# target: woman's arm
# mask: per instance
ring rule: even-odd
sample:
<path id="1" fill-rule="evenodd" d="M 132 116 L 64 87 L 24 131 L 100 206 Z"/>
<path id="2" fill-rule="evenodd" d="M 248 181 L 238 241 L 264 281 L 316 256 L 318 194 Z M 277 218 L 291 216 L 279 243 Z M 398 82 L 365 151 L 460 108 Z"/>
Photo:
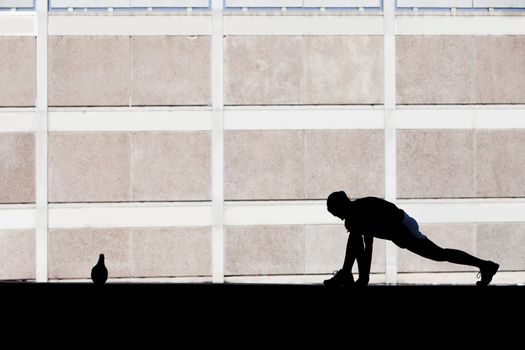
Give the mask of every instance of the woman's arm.
<path id="1" fill-rule="evenodd" d="M 364 247 L 363 251 L 361 255 L 357 257 L 358 266 L 359 270 L 359 277 L 357 281 L 356 280 L 356 285 L 360 285 L 364 286 L 368 285 L 371 266 L 372 255 L 373 247 L 373 241 L 374 237 L 370 235 L 363 235 Z"/>

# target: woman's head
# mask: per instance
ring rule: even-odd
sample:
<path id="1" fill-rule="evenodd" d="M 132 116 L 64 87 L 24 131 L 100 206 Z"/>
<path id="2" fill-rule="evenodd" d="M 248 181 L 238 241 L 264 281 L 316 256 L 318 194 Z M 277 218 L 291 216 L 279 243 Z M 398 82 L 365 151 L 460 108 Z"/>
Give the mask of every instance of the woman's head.
<path id="1" fill-rule="evenodd" d="M 344 191 L 338 191 L 330 194 L 327 199 L 327 210 L 333 215 L 340 218 L 340 219 L 344 220 L 348 210 L 348 206 L 351 204 L 350 200 Z"/>

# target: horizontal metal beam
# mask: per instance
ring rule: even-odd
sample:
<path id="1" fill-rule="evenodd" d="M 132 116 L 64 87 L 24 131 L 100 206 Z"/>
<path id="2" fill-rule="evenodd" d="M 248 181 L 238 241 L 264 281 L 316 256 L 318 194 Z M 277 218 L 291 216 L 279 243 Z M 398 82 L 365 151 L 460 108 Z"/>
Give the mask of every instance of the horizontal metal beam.
<path id="1" fill-rule="evenodd" d="M 96 108 L 90 109 L 78 108 L 54 109 L 49 112 L 49 132 L 92 132 L 189 131 L 210 131 L 212 123 L 212 111 L 208 109 L 162 108 Z M 276 107 L 226 107 L 224 113 L 224 130 L 335 130 L 384 129 L 384 123 L 382 107 L 350 107 L 346 106 L 332 107 L 309 106 L 293 107 Z M 525 105 L 498 105 L 446 106 L 399 106 L 393 114 L 393 124 L 396 129 L 525 129 Z M 34 132 L 36 128 L 36 112 L 28 109 L 0 111 L 0 132 Z"/>

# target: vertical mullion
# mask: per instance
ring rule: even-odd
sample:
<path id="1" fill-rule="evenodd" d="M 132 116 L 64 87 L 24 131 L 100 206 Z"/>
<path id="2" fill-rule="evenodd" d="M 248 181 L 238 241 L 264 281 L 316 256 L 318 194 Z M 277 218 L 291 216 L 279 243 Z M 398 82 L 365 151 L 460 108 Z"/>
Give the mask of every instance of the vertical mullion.
<path id="1" fill-rule="evenodd" d="M 397 199 L 396 186 L 396 132 L 395 119 L 396 97 L 396 80 L 395 66 L 396 62 L 395 45 L 395 12 L 396 0 L 383 0 L 384 38 L 384 110 L 385 174 L 385 199 L 394 203 Z M 397 247 L 391 242 L 386 240 L 385 259 L 385 282 L 388 284 L 397 284 Z"/>
<path id="2" fill-rule="evenodd" d="M 224 107 L 223 96 L 223 0 L 212 0 L 212 41 L 211 45 L 212 83 L 212 148 L 211 152 L 212 158 L 212 209 L 213 213 L 212 234 L 212 278 L 214 283 L 220 283 L 224 282 L 224 184 L 223 178 L 224 174 L 224 122 L 223 107 Z"/>
<path id="3" fill-rule="evenodd" d="M 48 111 L 47 88 L 47 64 L 48 42 L 48 1 L 36 1 L 37 21 L 36 54 L 36 70 L 37 74 L 36 101 L 37 120 L 35 149 L 36 201 L 36 218 L 35 223 L 36 227 L 35 251 L 36 271 L 36 282 L 47 282 L 48 278 L 48 198 L 47 178 L 48 158 Z"/>

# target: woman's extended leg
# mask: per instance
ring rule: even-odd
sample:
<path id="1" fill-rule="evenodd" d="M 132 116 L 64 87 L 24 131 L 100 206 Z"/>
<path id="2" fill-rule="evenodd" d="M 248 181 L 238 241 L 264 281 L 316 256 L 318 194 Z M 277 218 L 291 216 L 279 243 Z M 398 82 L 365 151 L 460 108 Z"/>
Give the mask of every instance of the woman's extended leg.
<path id="1" fill-rule="evenodd" d="M 460 250 L 455 249 L 441 248 L 429 239 L 425 237 L 422 239 L 414 239 L 407 247 L 407 249 L 423 257 L 436 261 L 445 261 L 457 264 L 473 266 L 480 268 L 487 262 Z"/>
<path id="2" fill-rule="evenodd" d="M 479 268 L 481 273 L 481 280 L 477 284 L 481 286 L 488 285 L 492 279 L 493 275 L 497 272 L 499 265 L 491 261 L 483 260 L 457 249 L 441 248 L 429 239 L 426 237 L 422 239 L 412 239 L 406 248 L 411 251 L 423 257 L 436 261 L 446 261 L 452 263 L 464 265 L 474 266 Z"/>

